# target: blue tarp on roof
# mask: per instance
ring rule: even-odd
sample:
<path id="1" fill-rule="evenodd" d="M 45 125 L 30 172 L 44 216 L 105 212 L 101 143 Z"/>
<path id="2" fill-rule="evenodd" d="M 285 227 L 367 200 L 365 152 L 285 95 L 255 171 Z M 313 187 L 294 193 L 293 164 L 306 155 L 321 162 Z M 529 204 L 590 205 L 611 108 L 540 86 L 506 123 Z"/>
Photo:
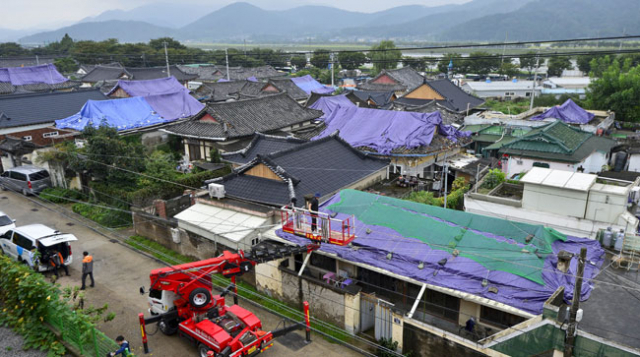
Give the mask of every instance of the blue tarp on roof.
<path id="1" fill-rule="evenodd" d="M 543 120 L 547 118 L 554 118 L 570 124 L 587 124 L 593 119 L 595 115 L 586 111 L 570 99 L 567 99 L 562 105 L 553 107 L 541 114 L 530 119 L 533 120 Z"/>
<path id="2" fill-rule="evenodd" d="M 137 96 L 145 96 L 163 94 L 172 93 L 182 91 L 189 91 L 178 82 L 174 76 L 169 77 L 149 80 L 119 80 L 112 90 L 106 95 L 112 95 L 119 87 L 132 97 Z"/>
<path id="3" fill-rule="evenodd" d="M 309 95 L 313 92 L 313 93 L 324 94 L 328 94 L 332 93 L 336 90 L 331 87 L 325 86 L 320 83 L 311 76 L 310 75 L 306 75 L 301 77 L 296 77 L 290 78 L 298 87 L 304 91 Z"/>
<path id="4" fill-rule="evenodd" d="M 143 97 L 133 97 L 129 98 L 100 101 L 90 100 L 84 105 L 79 113 L 67 118 L 56 121 L 56 127 L 63 129 L 71 129 L 82 131 L 86 126 L 91 125 L 97 128 L 103 124 L 114 127 L 119 131 L 144 127 L 169 122 L 172 120 L 165 120 L 155 111 Z"/>
<path id="5" fill-rule="evenodd" d="M 0 68 L 0 82 L 10 83 L 15 86 L 34 84 L 56 84 L 68 81 L 68 79 L 63 76 L 57 70 L 53 64 L 47 64 L 43 65 L 26 67 L 14 67 Z"/>
<path id="6" fill-rule="evenodd" d="M 381 110 L 338 105 L 330 113 L 323 118 L 327 127 L 324 131 L 312 140 L 327 136 L 338 130 L 339 136 L 354 147 L 369 147 L 382 154 L 388 154 L 396 148 L 405 147 L 409 149 L 430 145 L 437 128 L 438 134 L 456 142 L 457 138 L 470 136 L 471 132 L 461 132 L 454 127 L 443 123 L 440 112 L 425 113 Z"/>
<path id="7" fill-rule="evenodd" d="M 204 109 L 205 105 L 190 95 L 187 90 L 179 91 L 178 92 L 154 95 L 144 97 L 148 104 L 163 118 L 167 120 L 172 120 L 194 116 Z"/>

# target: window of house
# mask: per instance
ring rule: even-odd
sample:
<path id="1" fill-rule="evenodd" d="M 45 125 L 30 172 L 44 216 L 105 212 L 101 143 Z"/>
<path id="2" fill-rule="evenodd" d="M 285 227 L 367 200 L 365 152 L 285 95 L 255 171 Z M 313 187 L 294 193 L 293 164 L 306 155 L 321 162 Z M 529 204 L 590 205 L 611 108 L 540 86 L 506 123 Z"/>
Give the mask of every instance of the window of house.
<path id="1" fill-rule="evenodd" d="M 202 158 L 201 155 L 200 147 L 199 143 L 195 143 L 189 142 L 188 147 L 189 152 L 188 152 L 190 160 L 199 160 Z"/>
<path id="2" fill-rule="evenodd" d="M 43 138 L 56 137 L 59 135 L 59 132 L 57 131 L 53 132 L 51 132 L 43 133 L 42 136 Z"/>
<path id="3" fill-rule="evenodd" d="M 260 243 L 260 241 L 259 237 L 255 237 L 257 238 L 253 238 L 251 242 L 252 246 L 254 246 Z"/>
<path id="4" fill-rule="evenodd" d="M 524 321 L 524 318 L 495 309 L 486 306 L 482 306 L 481 311 L 480 320 L 485 323 L 491 324 L 501 328 L 505 328 L 513 326 Z"/>
<path id="5" fill-rule="evenodd" d="M 336 260 L 333 258 L 318 254 L 311 254 L 310 262 L 311 266 L 325 270 L 331 272 L 336 272 Z"/>
<path id="6" fill-rule="evenodd" d="M 362 284 L 363 291 L 367 293 L 374 293 L 379 296 L 390 297 L 393 302 L 397 297 L 395 293 L 398 290 L 395 278 L 363 268 L 358 268 L 357 280 L 359 280 Z"/>
<path id="7" fill-rule="evenodd" d="M 547 163 L 539 162 L 535 162 L 531 165 L 534 167 L 549 168 L 550 168 L 550 165 Z"/>
<path id="8" fill-rule="evenodd" d="M 531 96 L 531 92 L 526 92 L 525 95 L 526 97 L 530 97 Z"/>
<path id="9" fill-rule="evenodd" d="M 26 141 L 32 141 L 32 136 L 26 136 L 22 137 L 23 140 Z"/>
<path id="10" fill-rule="evenodd" d="M 459 298 L 432 290 L 427 290 L 423 299 L 423 304 L 426 312 L 432 315 L 442 318 L 454 321 L 458 321 L 459 310 L 460 308 L 460 300 Z"/>

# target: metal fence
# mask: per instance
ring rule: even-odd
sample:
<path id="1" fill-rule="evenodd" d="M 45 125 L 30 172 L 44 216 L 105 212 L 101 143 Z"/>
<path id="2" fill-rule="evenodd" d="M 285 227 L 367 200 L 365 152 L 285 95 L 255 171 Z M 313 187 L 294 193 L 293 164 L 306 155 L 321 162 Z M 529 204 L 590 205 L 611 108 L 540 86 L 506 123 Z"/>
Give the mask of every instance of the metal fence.
<path id="1" fill-rule="evenodd" d="M 119 347 L 114 340 L 108 337 L 94 326 L 88 322 L 73 320 L 62 314 L 58 314 L 54 309 L 50 309 L 45 320 L 61 337 L 64 342 L 74 348 L 83 356 L 103 357 L 108 353 L 117 350 Z"/>

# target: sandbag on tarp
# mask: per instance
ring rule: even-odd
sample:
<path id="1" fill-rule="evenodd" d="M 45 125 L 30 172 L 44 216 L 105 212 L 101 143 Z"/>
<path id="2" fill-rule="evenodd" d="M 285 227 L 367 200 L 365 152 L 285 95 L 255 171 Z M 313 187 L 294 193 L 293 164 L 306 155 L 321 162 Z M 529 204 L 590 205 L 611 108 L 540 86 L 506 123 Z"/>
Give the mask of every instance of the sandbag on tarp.
<path id="1" fill-rule="evenodd" d="M 53 64 L 44 64 L 44 65 L 25 67 L 14 67 L 0 68 L 0 82 L 10 83 L 15 86 L 35 84 L 56 84 L 68 81 L 68 79 L 58 72 L 56 68 Z"/>
<path id="2" fill-rule="evenodd" d="M 316 80 L 310 75 L 306 75 L 301 77 L 295 77 L 291 78 L 294 84 L 295 84 L 306 93 L 309 95 L 313 92 L 313 93 L 324 94 L 332 94 L 335 90 L 334 88 L 323 85 Z"/>
<path id="3" fill-rule="evenodd" d="M 462 132 L 451 126 L 443 124 L 442 118 L 439 112 L 425 113 L 381 110 L 377 109 L 361 108 L 353 106 L 345 107 L 338 105 L 324 120 L 327 127 L 321 134 L 314 138 L 314 140 L 327 136 L 338 130 L 340 137 L 354 147 L 370 147 L 382 154 L 387 154 L 396 148 L 405 147 L 409 149 L 430 145 L 437 128 L 442 136 L 454 141 L 461 137 L 468 137 L 470 132 Z"/>
<path id="4" fill-rule="evenodd" d="M 595 115 L 583 109 L 570 99 L 567 99 L 562 105 L 553 107 L 549 109 L 541 114 L 530 119 L 533 120 L 543 120 L 547 118 L 554 118 L 570 124 L 587 124 L 593 119 Z"/>
<path id="5" fill-rule="evenodd" d="M 107 95 L 113 94 L 117 89 L 121 89 L 131 97 L 140 96 L 145 96 L 172 93 L 182 91 L 189 91 L 184 86 L 180 84 L 174 76 L 169 77 L 149 80 L 119 80 L 114 87 Z"/>
<path id="6" fill-rule="evenodd" d="M 72 129 L 80 131 L 84 130 L 86 126 L 90 125 L 96 127 L 105 125 L 117 128 L 118 131 L 143 127 L 164 123 L 169 121 L 162 118 L 147 102 L 143 97 L 134 97 L 129 98 L 99 101 L 90 100 L 84 105 L 79 113 L 64 119 L 56 120 L 56 127 L 63 129 Z"/>

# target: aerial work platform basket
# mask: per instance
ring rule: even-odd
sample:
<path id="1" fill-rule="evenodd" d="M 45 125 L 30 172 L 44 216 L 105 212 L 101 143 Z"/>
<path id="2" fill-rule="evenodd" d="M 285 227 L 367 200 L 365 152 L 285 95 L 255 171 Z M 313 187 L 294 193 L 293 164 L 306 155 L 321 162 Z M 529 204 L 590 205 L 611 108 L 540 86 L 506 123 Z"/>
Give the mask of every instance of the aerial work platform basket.
<path id="1" fill-rule="evenodd" d="M 281 210 L 282 228 L 284 232 L 294 234 L 311 240 L 320 243 L 326 243 L 344 246 L 352 242 L 355 238 L 354 216 L 351 216 L 345 219 L 340 219 L 332 217 L 328 214 L 323 212 L 313 212 L 302 208 L 285 206 Z"/>

